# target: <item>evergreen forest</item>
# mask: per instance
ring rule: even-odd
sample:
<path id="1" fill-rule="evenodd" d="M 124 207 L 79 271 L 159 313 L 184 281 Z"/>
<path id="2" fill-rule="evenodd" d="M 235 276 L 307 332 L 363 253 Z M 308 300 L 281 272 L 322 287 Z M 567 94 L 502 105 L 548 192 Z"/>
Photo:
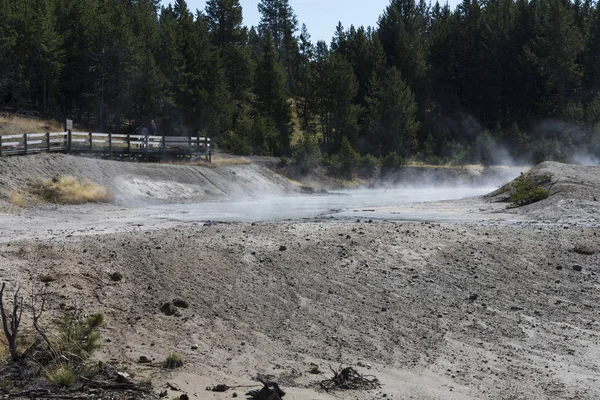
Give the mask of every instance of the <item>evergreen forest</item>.
<path id="1" fill-rule="evenodd" d="M 431 164 L 502 163 L 511 160 L 538 162 L 545 160 L 575 161 L 579 158 L 600 159 L 600 2 L 581 0 L 465 0 L 454 9 L 445 4 L 411 0 L 392 0 L 373 27 L 333 25 L 331 42 L 313 41 L 307 27 L 294 15 L 293 0 L 261 0 L 257 3 L 261 18 L 258 26 L 245 26 L 240 0 L 208 0 L 203 10 L 191 10 L 183 0 L 164 6 L 157 0 L 0 0 L 0 111 L 61 120 L 67 118 L 99 132 L 127 133 L 154 118 L 160 135 L 210 135 L 221 150 L 239 154 L 269 155 L 297 161 L 307 171 L 318 165 L 337 165 L 343 172 L 370 171 L 376 166 L 393 167 L 411 161 Z"/>

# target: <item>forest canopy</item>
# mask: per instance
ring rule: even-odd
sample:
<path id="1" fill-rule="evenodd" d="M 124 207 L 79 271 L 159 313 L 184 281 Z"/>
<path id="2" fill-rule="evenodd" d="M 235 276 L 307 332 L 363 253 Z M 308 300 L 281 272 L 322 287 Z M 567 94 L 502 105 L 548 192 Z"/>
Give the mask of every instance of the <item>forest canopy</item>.
<path id="1" fill-rule="evenodd" d="M 573 161 L 576 156 L 600 159 L 600 3 L 587 0 L 465 0 L 453 10 L 446 4 L 392 0 L 374 27 L 332 27 L 333 40 L 313 42 L 306 26 L 300 24 L 289 0 L 260 0 L 258 7 L 261 17 L 259 26 L 245 27 L 240 0 L 208 0 L 203 10 L 191 10 L 184 0 L 163 7 L 158 0 L 0 0 L 0 109 L 6 112 L 30 114 L 59 119 L 69 118 L 99 131 L 127 132 L 155 118 L 161 135 L 210 135 L 224 149 L 235 153 L 292 157 L 308 166 L 335 161 L 345 169 L 415 160 L 431 163 L 501 163 L 508 159 Z"/>

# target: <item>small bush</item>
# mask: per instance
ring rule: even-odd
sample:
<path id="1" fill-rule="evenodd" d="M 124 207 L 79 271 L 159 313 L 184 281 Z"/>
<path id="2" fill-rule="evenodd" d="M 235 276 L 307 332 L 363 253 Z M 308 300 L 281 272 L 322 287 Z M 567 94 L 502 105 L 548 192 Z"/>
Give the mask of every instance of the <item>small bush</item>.
<path id="1" fill-rule="evenodd" d="M 549 190 L 543 188 L 537 185 L 540 184 L 548 183 L 552 180 L 549 175 L 545 175 L 538 178 L 538 184 L 530 177 L 522 173 L 519 177 L 514 180 L 513 184 L 514 192 L 509 196 L 510 207 L 518 207 L 534 203 L 545 199 L 549 197 Z"/>
<path id="2" fill-rule="evenodd" d="M 72 386 L 75 382 L 75 374 L 70 366 L 60 365 L 53 369 L 47 373 L 47 378 L 50 384 L 60 387 L 68 387 Z"/>
<path id="3" fill-rule="evenodd" d="M 406 160 L 396 153 L 389 153 L 382 161 L 381 170 L 380 172 L 382 178 L 389 174 L 398 170 L 406 166 Z"/>
<path id="4" fill-rule="evenodd" d="M 183 366 L 184 362 L 183 358 L 175 353 L 170 353 L 167 357 L 164 364 L 164 367 L 168 369 L 172 369 L 179 368 Z"/>
<path id="5" fill-rule="evenodd" d="M 379 159 L 371 154 L 366 154 L 361 158 L 359 168 L 359 174 L 366 178 L 372 178 L 376 171 L 379 166 Z"/>
<path id="6" fill-rule="evenodd" d="M 82 319 L 75 315 L 67 315 L 63 317 L 59 326 L 59 334 L 54 344 L 55 350 L 60 354 L 68 354 L 76 357 L 80 359 L 84 359 L 88 357 L 101 346 L 98 328 L 104 323 L 104 316 L 100 313 L 96 313 Z"/>
<path id="7" fill-rule="evenodd" d="M 247 140 L 237 133 L 230 130 L 226 136 L 225 140 L 223 142 L 223 147 L 230 152 L 237 155 L 249 155 L 251 151 L 250 147 Z"/>
<path id="8" fill-rule="evenodd" d="M 355 151 L 350 142 L 345 136 L 342 140 L 341 145 L 340 152 L 336 156 L 337 161 L 336 166 L 339 174 L 347 178 L 352 178 L 356 170 L 360 160 L 360 155 Z"/>
<path id="9" fill-rule="evenodd" d="M 58 176 L 52 179 L 40 182 L 36 190 L 41 197 L 48 201 L 59 204 L 82 204 L 90 202 L 105 202 L 110 201 L 111 197 L 110 191 L 104 187 L 89 181 L 81 182 L 70 176 Z"/>

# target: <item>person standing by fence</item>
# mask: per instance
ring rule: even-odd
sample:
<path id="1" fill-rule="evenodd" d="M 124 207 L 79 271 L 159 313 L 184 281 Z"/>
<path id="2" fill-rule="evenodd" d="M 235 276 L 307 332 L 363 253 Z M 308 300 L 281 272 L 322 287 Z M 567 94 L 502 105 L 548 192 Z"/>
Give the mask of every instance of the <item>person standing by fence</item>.
<path id="1" fill-rule="evenodd" d="M 156 136 L 158 135 L 157 126 L 154 119 L 152 120 L 151 121 L 150 132 L 152 136 Z"/>

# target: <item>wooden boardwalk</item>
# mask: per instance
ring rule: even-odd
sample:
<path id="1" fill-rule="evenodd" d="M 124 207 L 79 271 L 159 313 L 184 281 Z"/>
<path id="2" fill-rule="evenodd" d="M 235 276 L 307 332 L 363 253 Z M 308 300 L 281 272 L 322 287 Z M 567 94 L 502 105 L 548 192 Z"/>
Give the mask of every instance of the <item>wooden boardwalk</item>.
<path id="1" fill-rule="evenodd" d="M 149 136 L 124 134 L 73 132 L 61 132 L 32 133 L 17 135 L 0 135 L 0 156 L 11 156 L 35 154 L 45 152 L 52 152 L 72 154 L 92 154 L 96 156 L 110 158 L 136 159 L 148 161 L 155 161 L 185 158 L 205 159 L 210 162 L 211 158 L 210 138 L 197 136 L 182 137 L 168 136 Z"/>

